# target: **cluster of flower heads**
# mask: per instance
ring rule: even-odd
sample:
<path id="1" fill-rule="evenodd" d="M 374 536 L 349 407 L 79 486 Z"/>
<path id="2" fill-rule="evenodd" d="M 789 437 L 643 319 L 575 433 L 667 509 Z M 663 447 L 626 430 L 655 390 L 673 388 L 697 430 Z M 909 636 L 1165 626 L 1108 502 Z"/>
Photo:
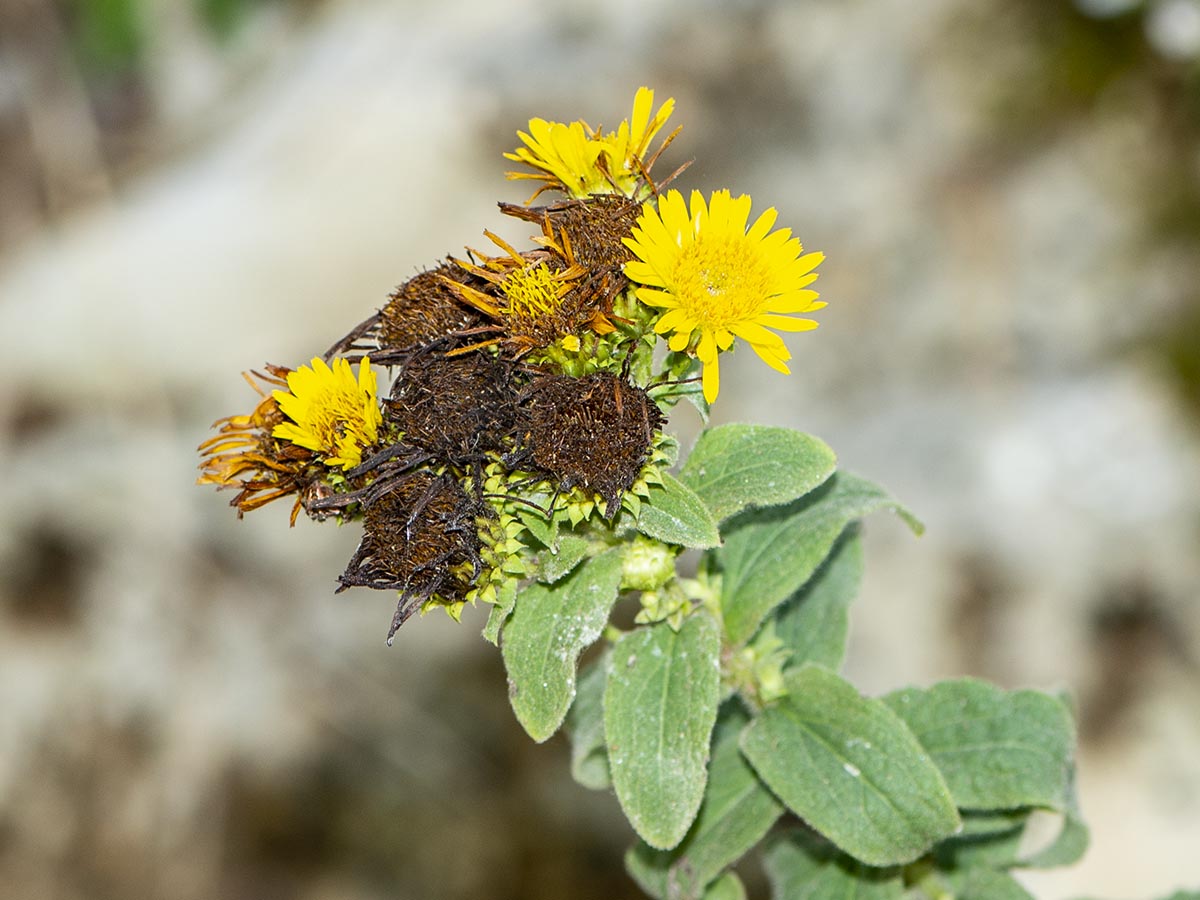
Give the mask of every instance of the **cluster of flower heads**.
<path id="1" fill-rule="evenodd" d="M 416 611 L 440 605 L 457 618 L 465 602 L 494 601 L 532 571 L 534 535 L 564 526 L 621 529 L 636 519 L 643 499 L 670 461 L 662 431 L 666 412 L 684 396 L 706 409 L 719 392 L 718 356 L 741 338 L 770 366 L 786 374 L 789 352 L 777 332 L 815 329 L 817 322 L 793 316 L 824 307 L 811 287 L 822 254 L 805 252 L 787 228 L 772 231 L 776 212 L 769 208 L 750 223 L 750 197 L 663 190 L 684 168 L 656 183 L 650 170 L 679 129 L 651 147 L 673 111 L 673 99 L 654 109 L 653 90 L 638 90 L 631 118 L 609 133 L 580 121 L 565 124 L 533 118 L 519 148 L 504 156 L 528 168 L 507 177 L 541 182 L 526 205 L 500 204 L 501 211 L 536 228 L 529 249 L 518 249 L 486 230 L 494 249 L 450 258 L 399 285 L 386 304 L 318 358 L 296 369 L 271 365 L 247 378 L 262 398 L 251 413 L 217 420 L 217 434 L 202 444 L 201 483 L 238 490 L 231 502 L 240 515 L 281 497 L 293 497 L 292 523 L 301 510 L 314 519 L 362 520 L 364 535 L 338 583 L 398 591 L 399 599 L 388 638 Z M 532 205 L 547 190 L 566 197 L 546 205 Z M 379 396 L 379 369 L 392 377 L 386 396 Z M 667 353 L 654 355 L 658 335 L 667 337 Z"/>

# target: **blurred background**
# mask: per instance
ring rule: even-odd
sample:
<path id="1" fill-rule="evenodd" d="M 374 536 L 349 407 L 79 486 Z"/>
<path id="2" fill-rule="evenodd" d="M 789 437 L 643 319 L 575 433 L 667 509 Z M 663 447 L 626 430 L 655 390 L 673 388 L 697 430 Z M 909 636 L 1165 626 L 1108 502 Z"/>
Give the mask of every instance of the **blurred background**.
<path id="1" fill-rule="evenodd" d="M 522 241 L 528 227 L 501 219 L 494 202 L 525 200 L 527 185 L 504 182 L 502 154 L 532 115 L 615 126 L 641 83 L 675 97 L 682 133 L 661 168 L 696 158 L 679 186 L 747 192 L 827 258 L 819 284 L 828 303 L 818 332 L 793 336 L 794 376 L 777 376 L 744 351 L 726 363 L 716 418 L 800 427 L 826 438 L 847 466 L 891 488 L 927 521 L 921 540 L 885 516 L 867 523 L 867 577 L 854 613 L 849 675 L 869 693 L 961 674 L 1073 693 L 1081 716 L 1080 791 L 1094 846 L 1080 866 L 1026 877 L 1037 896 L 1149 899 L 1200 879 L 1200 11 L 1200 0 L 738 0 L 618 0 L 578 5 L 477 0 L 2 0 L 0 10 L 0 886 L 12 898 L 637 898 L 619 859 L 630 836 L 611 795 L 587 793 L 569 780 L 564 742 L 534 746 L 511 717 L 499 655 L 479 638 L 485 611 L 412 620 L 386 649 L 390 594 L 331 590 L 357 539 L 356 528 L 287 522 L 287 502 L 236 520 L 227 496 L 194 487 L 197 446 L 212 420 L 254 405 L 240 370 L 306 361 L 382 304 L 392 286 L 492 229 Z M 691 436 L 699 424 L 681 410 L 672 426 Z"/>

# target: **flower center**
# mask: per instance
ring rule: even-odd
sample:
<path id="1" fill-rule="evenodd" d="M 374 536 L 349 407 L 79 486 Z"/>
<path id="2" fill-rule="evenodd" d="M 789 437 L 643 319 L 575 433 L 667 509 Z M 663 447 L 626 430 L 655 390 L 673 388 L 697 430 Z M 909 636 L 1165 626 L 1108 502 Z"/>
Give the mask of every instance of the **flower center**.
<path id="1" fill-rule="evenodd" d="M 526 319 L 536 319 L 542 316 L 556 312 L 562 304 L 559 292 L 561 284 L 544 264 L 539 264 L 515 270 L 504 279 L 501 289 L 508 301 L 508 315 Z"/>
<path id="2" fill-rule="evenodd" d="M 326 452 L 336 449 L 341 452 L 361 440 L 368 444 L 366 432 L 370 429 L 365 417 L 360 397 L 337 390 L 327 390 L 313 399 L 311 407 L 311 418 L 308 426 Z"/>
<path id="3" fill-rule="evenodd" d="M 672 273 L 672 290 L 682 307 L 698 321 L 717 327 L 723 327 L 750 319 L 759 314 L 769 295 L 769 269 L 756 247 L 742 236 L 701 237 L 681 250 Z"/>

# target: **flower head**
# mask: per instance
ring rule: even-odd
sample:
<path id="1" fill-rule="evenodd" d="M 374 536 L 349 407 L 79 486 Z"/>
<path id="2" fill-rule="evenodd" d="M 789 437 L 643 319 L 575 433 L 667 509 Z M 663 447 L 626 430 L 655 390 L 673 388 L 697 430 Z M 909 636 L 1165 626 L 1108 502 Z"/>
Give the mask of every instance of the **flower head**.
<path id="1" fill-rule="evenodd" d="M 463 302 L 484 313 L 496 323 L 490 330 L 500 332 L 501 336 L 450 351 L 456 354 L 495 344 L 501 344 L 519 356 L 534 350 L 544 349 L 557 340 L 572 353 L 581 347 L 578 332 L 585 329 L 600 334 L 611 333 L 615 328 L 606 315 L 611 307 L 609 299 L 584 283 L 588 271 L 577 263 L 568 240 L 544 250 L 521 253 L 491 231 L 484 233 L 505 252 L 493 257 L 473 252 L 481 260 L 481 265 L 459 260 L 453 261 L 481 283 L 485 290 L 449 277 L 443 280 Z"/>
<path id="2" fill-rule="evenodd" d="M 619 510 L 624 494 L 634 484 L 651 454 L 653 442 L 665 419 L 647 391 L 609 372 L 595 372 L 579 378 L 562 375 L 542 375 L 522 393 L 526 411 L 526 436 L 532 469 L 550 474 L 565 491 L 578 485 L 599 496 L 605 503 L 605 516 L 611 520 Z"/>
<path id="3" fill-rule="evenodd" d="M 645 160 L 651 141 L 662 128 L 674 110 L 674 98 L 669 98 L 652 115 L 654 94 L 653 90 L 641 86 L 635 96 L 631 119 L 622 121 L 616 132 L 606 135 L 604 141 L 607 146 L 603 152 L 608 162 L 608 171 L 623 193 L 631 196 L 639 178 L 650 166 Z"/>
<path id="4" fill-rule="evenodd" d="M 219 489 L 234 487 L 240 489 L 230 503 L 238 510 L 239 517 L 272 501 L 293 494 L 298 495 L 290 515 L 292 524 L 313 493 L 321 490 L 320 467 L 310 450 L 273 437 L 272 430 L 285 420 L 275 398 L 266 394 L 249 374 L 245 378 L 262 398 L 250 414 L 224 417 L 213 424 L 219 433 L 199 446 L 202 457 L 199 484 L 213 484 Z M 268 374 L 253 373 L 259 380 L 268 384 L 286 385 L 285 377 L 292 371 L 286 367 L 267 365 Z"/>
<path id="5" fill-rule="evenodd" d="M 303 366 L 287 375 L 288 391 L 274 390 L 273 396 L 281 412 L 290 419 L 273 426 L 272 435 L 313 451 L 323 458 L 325 465 L 349 469 L 361 463 L 363 450 L 376 442 L 382 417 L 377 401 L 377 380 L 366 357 L 361 360 L 357 380 L 349 362 L 343 358 L 335 360 L 332 368 L 319 358 L 314 358 L 310 366 Z"/>
<path id="6" fill-rule="evenodd" d="M 670 97 L 653 113 L 654 91 L 643 86 L 636 93 L 631 120 L 623 120 L 615 132 L 604 134 L 581 120 L 566 124 L 536 118 L 529 120 L 529 132 L 517 132 L 524 146 L 504 155 L 507 159 L 524 164 L 535 171 L 507 173 L 509 179 L 526 179 L 545 182 L 535 195 L 549 189 L 560 190 L 575 198 L 614 192 L 632 196 L 648 183 L 647 174 L 655 158 L 645 160 L 650 143 L 665 124 L 674 109 L 674 100 Z M 663 143 L 658 152 L 670 141 L 671 135 Z"/>
<path id="7" fill-rule="evenodd" d="M 480 508 L 451 475 L 418 471 L 399 481 L 386 493 L 366 506 L 364 517 L 365 532 L 359 546 L 339 580 L 339 591 L 356 586 L 397 590 L 400 594 L 387 639 L 389 646 L 398 628 L 416 611 L 428 606 L 443 605 L 456 617 L 482 564 L 476 521 Z"/>
<path id="8" fill-rule="evenodd" d="M 706 401 L 713 402 L 719 391 L 718 353 L 731 347 L 735 336 L 744 339 L 768 365 L 787 375 L 790 352 L 775 331 L 805 331 L 818 327 L 814 320 L 790 317 L 795 313 L 813 312 L 825 306 L 815 291 L 807 288 L 818 276 L 813 270 L 824 258 L 822 253 L 802 253 L 803 247 L 787 228 L 771 232 L 776 216 L 775 208 L 769 208 L 747 229 L 751 200 L 746 194 L 733 199 L 728 191 L 716 191 L 707 204 L 700 192 L 691 193 L 690 210 L 679 191 L 671 190 L 659 199 L 657 209 L 648 202 L 626 243 L 637 259 L 626 264 L 624 274 L 639 285 L 635 295 L 646 305 L 663 310 L 654 327 L 658 334 L 668 334 L 671 351 L 693 351 L 703 364 L 703 390 Z"/>

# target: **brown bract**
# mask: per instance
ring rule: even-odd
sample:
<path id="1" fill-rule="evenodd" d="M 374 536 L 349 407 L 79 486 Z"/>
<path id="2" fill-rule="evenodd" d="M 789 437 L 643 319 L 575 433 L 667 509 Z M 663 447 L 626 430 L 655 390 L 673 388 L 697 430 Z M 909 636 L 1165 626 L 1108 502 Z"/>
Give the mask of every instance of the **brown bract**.
<path id="1" fill-rule="evenodd" d="M 579 378 L 551 374 L 535 379 L 521 394 L 526 417 L 525 449 L 530 467 L 553 476 L 565 491 L 579 485 L 598 494 L 605 502 L 605 517 L 612 519 L 620 506 L 622 494 L 633 484 L 648 458 L 652 440 L 664 423 L 663 415 L 646 391 L 609 372 L 598 372 Z"/>
<path id="2" fill-rule="evenodd" d="M 401 593 L 388 635 L 389 644 L 400 625 L 432 598 L 449 605 L 463 600 L 481 564 L 479 554 L 480 544 L 474 519 L 482 511 L 451 476 L 419 471 L 396 483 L 390 491 L 367 506 L 364 515 L 364 537 L 339 580 L 339 591 L 356 586 L 396 590 Z"/>

